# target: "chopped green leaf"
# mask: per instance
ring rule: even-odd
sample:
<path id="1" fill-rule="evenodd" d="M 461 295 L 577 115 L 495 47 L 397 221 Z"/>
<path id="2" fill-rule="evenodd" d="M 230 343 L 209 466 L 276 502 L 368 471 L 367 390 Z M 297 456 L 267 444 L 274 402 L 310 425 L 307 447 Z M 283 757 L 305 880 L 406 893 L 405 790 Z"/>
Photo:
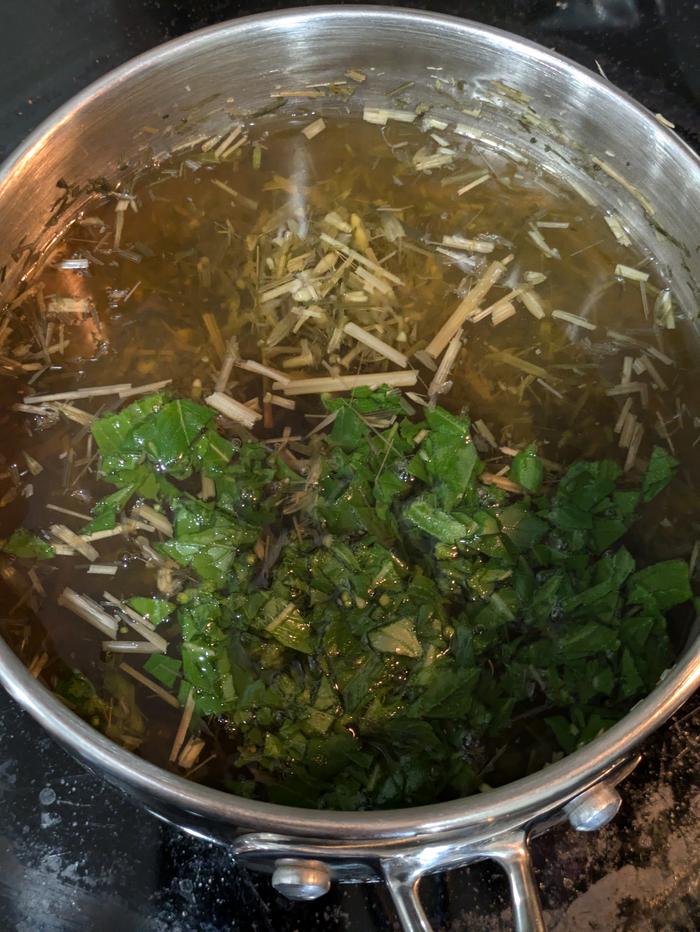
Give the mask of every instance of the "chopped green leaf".
<path id="1" fill-rule="evenodd" d="M 639 571 L 632 576 L 629 581 L 630 599 L 633 603 L 643 604 L 644 593 L 651 597 L 659 611 L 664 612 L 691 599 L 693 595 L 689 579 L 688 564 L 681 560 L 669 560 L 652 565 Z"/>
<path id="2" fill-rule="evenodd" d="M 665 449 L 655 446 L 652 452 L 642 483 L 642 498 L 644 502 L 649 502 L 666 487 L 673 477 L 679 464 Z"/>
<path id="3" fill-rule="evenodd" d="M 468 420 L 454 416 L 440 407 L 433 409 L 426 409 L 426 421 L 431 430 L 421 445 L 419 455 L 434 488 L 439 504 L 448 511 L 458 505 L 473 486 L 474 479 L 481 470 L 476 449 L 471 439 Z"/>
<path id="4" fill-rule="evenodd" d="M 55 689 L 56 694 L 61 698 L 68 707 L 82 718 L 102 730 L 106 722 L 108 714 L 108 707 L 106 702 L 99 697 L 94 686 L 86 676 L 79 671 L 74 670 L 60 679 Z"/>
<path id="5" fill-rule="evenodd" d="M 152 654 L 144 664 L 143 668 L 146 673 L 165 685 L 168 689 L 172 688 L 179 674 L 182 664 L 180 660 L 160 654 Z"/>
<path id="6" fill-rule="evenodd" d="M 530 445 L 525 450 L 521 451 L 513 458 L 509 472 L 510 478 L 528 491 L 534 493 L 538 491 L 542 484 L 544 476 L 544 468 L 534 446 Z"/>
<path id="7" fill-rule="evenodd" d="M 403 510 L 403 516 L 408 522 L 427 534 L 444 543 L 453 543 L 465 537 L 467 532 L 465 525 L 454 519 L 448 514 L 432 505 L 427 497 L 413 499 Z"/>
<path id="8" fill-rule="evenodd" d="M 234 445 L 209 427 L 194 445 L 194 451 L 198 461 L 198 465 L 205 475 L 212 477 L 222 474 L 234 455 Z"/>
<path id="9" fill-rule="evenodd" d="M 373 648 L 382 653 L 387 653 L 416 658 L 421 656 L 422 652 L 421 644 L 417 637 L 413 623 L 410 619 L 405 618 L 370 632 L 369 640 Z"/>
<path id="10" fill-rule="evenodd" d="M 164 599 L 144 597 L 137 596 L 128 599 L 127 604 L 138 613 L 147 618 L 155 627 L 163 622 L 176 608 L 175 604 Z"/>
<path id="11" fill-rule="evenodd" d="M 107 415 L 95 420 L 90 429 L 102 456 L 112 455 L 123 456 L 129 453 L 138 452 L 138 446 L 132 439 L 132 433 L 136 427 L 144 421 L 152 414 L 161 408 L 165 400 L 164 394 L 154 394 L 138 400 L 129 405 L 116 414 Z"/>
<path id="12" fill-rule="evenodd" d="M 167 403 L 155 414 L 136 426 L 133 436 L 138 445 L 143 448 L 148 458 L 161 469 L 172 471 L 174 467 L 179 466 L 178 474 L 187 475 L 189 467 L 188 458 L 191 449 L 204 429 L 215 417 L 212 409 L 198 404 L 188 399 L 183 399 Z"/>
<path id="13" fill-rule="evenodd" d="M 620 643 L 614 630 L 592 621 L 573 628 L 559 640 L 558 649 L 565 661 L 572 661 L 591 656 L 595 654 L 615 651 Z"/>
<path id="14" fill-rule="evenodd" d="M 55 555 L 55 550 L 51 544 L 24 528 L 17 528 L 2 547 L 3 552 L 25 559 L 37 559 L 41 560 L 52 559 Z"/>
<path id="15" fill-rule="evenodd" d="M 285 646 L 305 654 L 312 654 L 314 649 L 310 636 L 310 625 L 303 617 L 295 605 L 290 602 L 283 606 L 265 626 L 266 633 Z"/>
<path id="16" fill-rule="evenodd" d="M 621 693 L 623 697 L 630 698 L 637 696 L 644 689 L 644 682 L 637 669 L 632 654 L 626 648 L 623 652 L 621 664 Z"/>
<path id="17" fill-rule="evenodd" d="M 124 508 L 136 491 L 136 484 L 132 482 L 128 484 L 100 500 L 94 507 L 92 520 L 80 530 L 82 534 L 89 534 L 105 530 L 111 530 L 116 526 L 118 513 Z"/>
<path id="18" fill-rule="evenodd" d="M 382 387 L 322 399 L 335 418 L 329 431 L 311 437 L 291 466 L 261 441 L 230 442 L 216 431 L 211 410 L 189 400 L 150 396 L 95 421 L 92 431 L 101 454 L 100 476 L 114 489 L 96 504 L 88 530 L 111 529 L 133 498 L 156 505 L 172 526 L 147 539 L 167 563 L 158 568 L 159 592 L 187 584 L 175 597 L 128 597 L 128 605 L 155 625 L 168 623 L 168 655 L 154 654 L 143 664 L 144 673 L 195 702 L 195 727 L 223 721 L 234 789 L 280 802 L 342 809 L 416 805 L 472 792 L 492 776 L 502 783 L 514 777 L 513 755 L 500 753 L 525 726 L 530 767 L 543 766 L 556 743 L 567 754 L 608 727 L 654 686 L 673 658 L 666 612 L 694 599 L 686 564 L 676 559 L 637 569 L 635 535 L 625 537 L 640 510 L 672 477 L 677 463 L 662 450 L 654 450 L 640 491 L 615 463 L 579 461 L 547 483 L 533 444 L 510 460 L 510 477 L 530 495 L 514 495 L 478 481 L 482 469 L 467 419 L 430 406 L 415 417 L 400 392 Z M 68 679 L 61 684 L 65 701 L 108 734 L 134 748 L 144 739 L 145 722 L 136 702 L 135 684 L 110 662 L 104 666 L 104 700 L 87 681 Z M 6 543 L 5 552 L 50 558 L 51 545 L 21 529 Z M 198 496 L 203 477 L 213 481 L 216 496 L 206 501 Z M 127 547 L 130 535 L 107 546 Z"/>

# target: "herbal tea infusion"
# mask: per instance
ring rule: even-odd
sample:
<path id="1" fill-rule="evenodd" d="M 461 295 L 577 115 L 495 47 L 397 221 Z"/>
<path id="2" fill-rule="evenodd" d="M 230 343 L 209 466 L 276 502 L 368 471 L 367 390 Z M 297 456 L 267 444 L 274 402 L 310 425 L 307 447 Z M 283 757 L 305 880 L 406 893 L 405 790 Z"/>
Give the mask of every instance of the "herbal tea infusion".
<path id="1" fill-rule="evenodd" d="M 282 108 L 180 146 L 169 159 L 110 187 L 105 181 L 7 311 L 0 328 L 4 431 L 2 631 L 29 666 L 68 706 L 125 747 L 191 778 L 240 794 L 309 807 L 357 809 L 418 804 L 464 795 L 523 776 L 597 736 L 650 690 L 673 661 L 692 617 L 699 498 L 693 483 L 699 417 L 688 388 L 699 374 L 683 343 L 685 320 L 652 257 L 636 248 L 621 216 L 603 212 L 576 186 L 461 134 L 459 126 L 403 107 L 399 88 L 385 108 L 325 114 L 307 92 L 280 93 Z M 338 86 L 347 95 L 367 77 L 352 71 Z"/>

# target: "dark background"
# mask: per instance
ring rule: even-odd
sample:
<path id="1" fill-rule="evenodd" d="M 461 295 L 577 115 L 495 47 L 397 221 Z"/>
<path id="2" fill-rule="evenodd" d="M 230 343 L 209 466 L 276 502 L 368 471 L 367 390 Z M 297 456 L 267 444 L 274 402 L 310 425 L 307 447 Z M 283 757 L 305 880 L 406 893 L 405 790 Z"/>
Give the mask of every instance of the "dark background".
<path id="1" fill-rule="evenodd" d="M 0 691 L 0 932 L 64 932 L 87 929 L 103 932 L 219 932 L 225 930 L 382 932 L 396 927 L 391 906 L 382 888 L 339 887 L 315 904 L 291 904 L 272 893 L 267 880 L 238 869 L 224 851 L 161 824 L 65 756 L 5 694 Z M 644 762 L 625 784 L 623 809 L 613 824 L 591 837 L 560 829 L 535 842 L 534 854 L 550 931 L 700 930 L 700 703 L 696 698 L 646 746 Z M 167 39 L 217 21 L 288 4 L 247 4 L 212 0 L 0 0 L 0 159 L 4 157 L 46 116 L 85 85 L 132 56 Z M 594 69 L 598 65 L 610 80 L 674 122 L 686 140 L 700 149 L 700 3 L 689 0 L 465 0 L 461 3 L 427 4 L 422 8 L 484 21 L 539 41 Z M 426 903 L 437 928 L 451 932 L 510 929 L 505 881 L 493 866 L 481 865 L 424 883 Z"/>

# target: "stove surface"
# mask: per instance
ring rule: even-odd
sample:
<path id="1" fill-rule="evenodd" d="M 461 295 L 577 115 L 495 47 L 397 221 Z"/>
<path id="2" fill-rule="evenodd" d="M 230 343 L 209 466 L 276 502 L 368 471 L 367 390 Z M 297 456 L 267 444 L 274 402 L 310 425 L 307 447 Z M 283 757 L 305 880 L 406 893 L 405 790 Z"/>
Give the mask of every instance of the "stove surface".
<path id="1" fill-rule="evenodd" d="M 0 690 L 0 932 L 65 932 L 95 928 L 103 932 L 216 932 L 232 930 L 271 932 L 359 930 L 381 932 L 398 928 L 388 896 L 381 887 L 335 887 L 328 896 L 311 904 L 293 904 L 272 893 L 268 880 L 235 867 L 225 850 L 188 836 L 156 820 L 67 756 Z M 549 931 L 696 930 L 700 927 L 700 700 L 696 697 L 644 747 L 644 761 L 623 786 L 623 808 L 615 821 L 594 836 L 559 828 L 533 842 L 535 863 Z M 4 0 L 0 73 L 0 158 L 4 158 L 40 121 L 74 93 L 126 59 L 169 38 L 210 23 L 285 4 L 245 4 L 215 0 Z M 423 8 L 479 20 L 525 35 L 603 73 L 655 112 L 662 112 L 693 147 L 700 148 L 700 4 L 689 0 L 465 0 L 461 3 L 429 4 Z M 435 928 L 448 932 L 511 929 L 506 883 L 498 868 L 485 863 L 424 882 L 422 894 Z"/>

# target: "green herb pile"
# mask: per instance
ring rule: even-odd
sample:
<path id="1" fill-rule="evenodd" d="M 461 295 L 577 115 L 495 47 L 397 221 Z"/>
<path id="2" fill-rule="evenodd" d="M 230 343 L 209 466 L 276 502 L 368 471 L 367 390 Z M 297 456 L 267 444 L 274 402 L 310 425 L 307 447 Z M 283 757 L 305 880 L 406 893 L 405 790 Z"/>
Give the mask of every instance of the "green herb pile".
<path id="1" fill-rule="evenodd" d="M 213 715 L 225 720 L 232 747 L 230 790 L 284 803 L 346 810 L 427 803 L 476 791 L 519 745 L 521 772 L 543 765 L 557 744 L 567 753 L 608 727 L 652 688 L 673 660 L 665 614 L 692 598 L 686 563 L 676 559 L 637 569 L 634 557 L 620 542 L 641 508 L 666 486 L 678 464 L 657 447 L 638 490 L 622 484 L 621 468 L 611 462 L 577 462 L 556 482 L 548 479 L 533 446 L 514 457 L 508 477 L 523 490 L 518 495 L 478 481 L 484 469 L 470 435 L 470 422 L 438 407 L 415 415 L 399 393 L 356 389 L 351 397 L 322 399 L 335 418 L 329 432 L 311 437 L 312 453 L 298 471 L 262 441 L 230 442 L 214 429 L 214 411 L 190 401 L 152 395 L 95 422 L 92 431 L 102 457 L 102 477 L 115 489 L 97 505 L 89 530 L 111 528 L 129 501 L 148 500 L 172 520 L 174 534 L 153 547 L 176 564 L 183 584 L 171 604 L 129 591 L 121 596 L 157 622 L 174 610 L 183 643 L 147 660 L 145 670 L 173 687 L 179 675 L 196 696 L 197 723 Z M 21 529 L 4 548 L 20 556 L 51 557 L 51 546 Z M 209 502 L 197 498 L 202 475 L 213 480 L 216 496 Z"/>

